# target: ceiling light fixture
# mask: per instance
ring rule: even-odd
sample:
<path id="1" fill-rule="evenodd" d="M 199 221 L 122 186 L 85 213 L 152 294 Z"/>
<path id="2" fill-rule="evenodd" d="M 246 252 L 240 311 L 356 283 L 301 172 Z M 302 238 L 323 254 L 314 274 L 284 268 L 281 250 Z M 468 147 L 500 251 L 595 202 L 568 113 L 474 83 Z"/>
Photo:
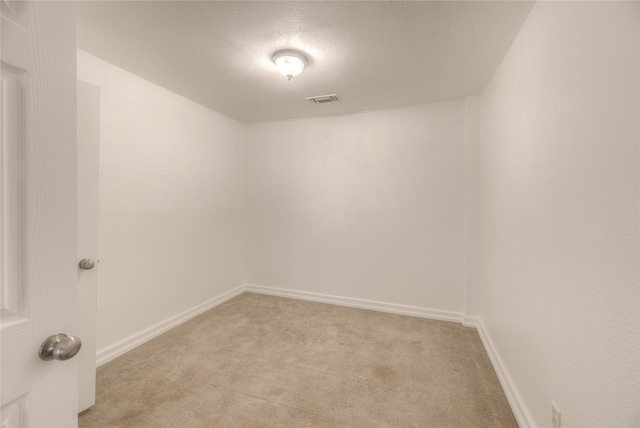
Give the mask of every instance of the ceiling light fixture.
<path id="1" fill-rule="evenodd" d="M 283 49 L 285 50 L 280 50 L 274 53 L 272 59 L 280 73 L 287 77 L 290 81 L 292 77 L 294 77 L 300 74 L 308 63 L 308 59 L 306 55 L 298 51 L 290 49 Z"/>

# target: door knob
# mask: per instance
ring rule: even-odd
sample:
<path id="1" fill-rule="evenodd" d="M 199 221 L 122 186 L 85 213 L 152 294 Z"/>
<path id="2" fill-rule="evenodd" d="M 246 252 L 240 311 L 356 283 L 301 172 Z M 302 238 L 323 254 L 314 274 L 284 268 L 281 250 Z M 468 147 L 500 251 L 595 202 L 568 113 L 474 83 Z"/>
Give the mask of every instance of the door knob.
<path id="1" fill-rule="evenodd" d="M 45 340 L 42 344 L 39 351 L 39 357 L 43 360 L 52 360 L 54 359 L 63 361 L 74 357 L 79 351 L 81 347 L 81 341 L 78 337 L 68 336 L 63 333 L 52 335 Z"/>
<path id="2" fill-rule="evenodd" d="M 88 270 L 92 269 L 95 265 L 95 263 L 93 260 L 85 258 L 86 259 L 82 259 L 79 263 L 79 266 L 81 269 Z"/>

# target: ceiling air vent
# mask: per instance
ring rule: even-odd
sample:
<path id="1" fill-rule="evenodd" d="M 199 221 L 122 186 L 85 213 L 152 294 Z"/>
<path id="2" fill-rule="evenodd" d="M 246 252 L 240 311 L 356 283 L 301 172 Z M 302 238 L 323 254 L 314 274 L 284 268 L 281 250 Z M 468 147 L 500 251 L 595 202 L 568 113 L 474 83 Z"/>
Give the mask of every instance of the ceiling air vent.
<path id="1" fill-rule="evenodd" d="M 305 99 L 313 103 L 320 104 L 327 103 L 336 102 L 340 100 L 338 96 L 338 94 L 332 94 L 328 95 L 325 95 L 309 97 L 305 97 Z"/>

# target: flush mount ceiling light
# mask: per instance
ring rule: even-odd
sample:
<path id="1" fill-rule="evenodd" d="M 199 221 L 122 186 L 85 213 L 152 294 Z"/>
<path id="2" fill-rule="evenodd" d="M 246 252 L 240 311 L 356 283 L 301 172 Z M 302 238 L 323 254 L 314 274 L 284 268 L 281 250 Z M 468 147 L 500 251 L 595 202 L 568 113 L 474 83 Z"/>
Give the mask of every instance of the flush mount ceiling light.
<path id="1" fill-rule="evenodd" d="M 301 52 L 290 49 L 283 49 L 285 50 L 280 50 L 274 53 L 272 59 L 280 73 L 287 77 L 290 81 L 292 77 L 294 77 L 300 74 L 308 63 L 308 58 Z"/>

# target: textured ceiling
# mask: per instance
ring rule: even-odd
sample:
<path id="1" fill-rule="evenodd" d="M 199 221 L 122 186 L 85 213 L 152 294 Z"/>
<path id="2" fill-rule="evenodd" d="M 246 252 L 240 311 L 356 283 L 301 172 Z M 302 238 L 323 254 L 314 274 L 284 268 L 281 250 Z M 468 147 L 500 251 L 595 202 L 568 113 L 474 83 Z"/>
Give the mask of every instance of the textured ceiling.
<path id="1" fill-rule="evenodd" d="M 245 123 L 346 113 L 451 100 L 479 93 L 495 71 L 530 10 L 532 2 L 488 1 L 362 2 L 340 1 L 335 2 L 153 1 L 87 1 L 78 3 L 78 47 L 177 93 Z M 302 74 L 289 82 L 277 72 L 271 58 L 274 51 L 286 48 L 295 48 L 307 54 L 311 62 Z M 329 104 L 311 104 L 304 97 L 338 93 L 342 101 Z"/>

